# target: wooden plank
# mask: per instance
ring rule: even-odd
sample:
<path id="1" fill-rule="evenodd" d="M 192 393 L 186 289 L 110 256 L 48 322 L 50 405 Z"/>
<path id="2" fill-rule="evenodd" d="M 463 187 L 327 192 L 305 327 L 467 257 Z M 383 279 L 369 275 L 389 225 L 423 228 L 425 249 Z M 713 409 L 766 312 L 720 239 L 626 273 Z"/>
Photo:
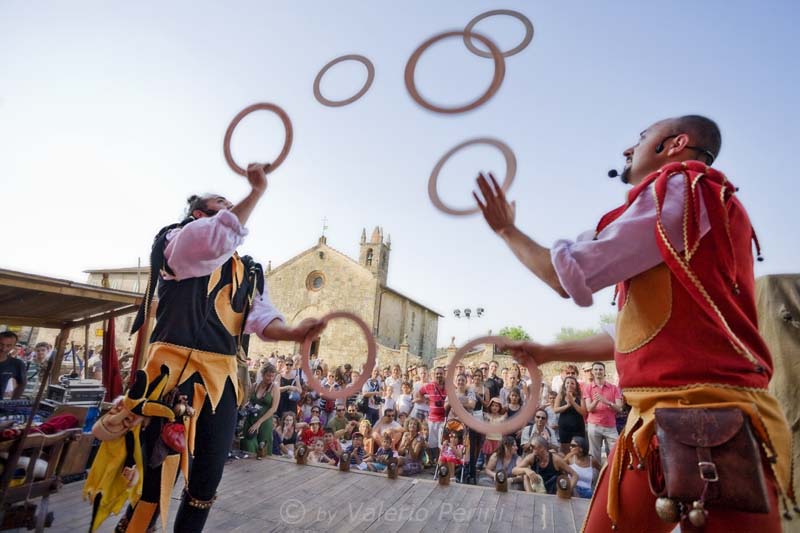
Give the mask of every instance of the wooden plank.
<path id="1" fill-rule="evenodd" d="M 511 531 L 530 531 L 533 525 L 534 513 L 534 509 L 538 496 L 536 495 L 528 495 L 528 497 L 518 500 L 515 510 L 511 526 Z"/>
<path id="2" fill-rule="evenodd" d="M 583 498 L 571 498 L 571 507 L 574 529 L 579 532 L 582 531 L 583 523 L 589 511 L 591 499 Z"/>
<path id="3" fill-rule="evenodd" d="M 391 514 L 384 513 L 381 517 L 367 528 L 366 531 L 373 532 L 396 532 L 400 530 L 408 520 L 413 512 L 426 500 L 437 487 L 435 483 L 431 482 L 425 482 L 415 479 L 410 481 L 408 488 L 391 506 L 396 510 Z"/>
<path id="4" fill-rule="evenodd" d="M 447 532 L 460 533 L 466 529 L 479 503 L 485 489 L 474 486 L 469 486 L 464 488 L 464 497 L 454 500 L 460 508 L 456 509 L 452 512 L 453 516 L 446 529 Z M 464 510 L 463 512 L 460 509 Z"/>
<path id="5" fill-rule="evenodd" d="M 554 498 L 552 504 L 553 518 L 552 516 L 553 526 L 553 530 L 557 533 L 576 533 L 574 521 L 572 513 L 571 499 Z"/>
<path id="6" fill-rule="evenodd" d="M 527 499 L 531 497 L 526 493 L 518 491 L 511 491 L 505 494 L 502 494 L 494 513 L 491 516 L 492 521 L 490 527 L 490 531 L 510 531 L 512 526 L 513 518 L 517 505 L 517 501 L 521 498 Z"/>
<path id="7" fill-rule="evenodd" d="M 502 494 L 491 488 L 486 488 L 483 495 L 479 501 L 471 518 L 467 530 L 469 533 L 482 532 L 487 532 L 490 530 L 491 522 L 501 496 L 507 496 L 508 494 Z"/>

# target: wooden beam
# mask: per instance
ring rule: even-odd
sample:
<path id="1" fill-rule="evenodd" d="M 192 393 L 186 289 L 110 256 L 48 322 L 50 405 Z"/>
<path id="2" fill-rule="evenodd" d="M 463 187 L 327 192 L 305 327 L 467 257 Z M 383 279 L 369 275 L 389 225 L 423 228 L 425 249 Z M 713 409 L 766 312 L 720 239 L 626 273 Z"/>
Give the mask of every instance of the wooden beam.
<path id="1" fill-rule="evenodd" d="M 68 328 L 62 328 L 56 340 L 56 345 L 52 363 L 52 368 L 50 376 L 50 383 L 57 383 L 60 372 L 66 344 L 70 331 Z"/>
<path id="2" fill-rule="evenodd" d="M 104 321 L 113 318 L 135 312 L 139 306 L 137 305 L 130 305 L 125 307 L 114 310 L 89 317 L 76 321 L 70 322 L 63 324 L 64 327 L 75 328 Z"/>
<path id="3" fill-rule="evenodd" d="M 46 282 L 16 278 L 12 279 L 4 277 L 0 277 L 0 286 L 6 286 L 26 289 L 49 293 L 60 294 L 77 297 L 81 297 L 96 300 L 117 302 L 121 304 L 136 304 L 142 302 L 142 296 L 138 295 L 134 296 L 109 289 L 82 287 L 69 285 L 58 285 Z"/>
<path id="4" fill-rule="evenodd" d="M 63 325 L 62 322 L 46 318 L 25 316 L 5 315 L 0 315 L 0 323 L 7 325 L 24 326 L 40 327 L 56 329 L 60 329 Z"/>

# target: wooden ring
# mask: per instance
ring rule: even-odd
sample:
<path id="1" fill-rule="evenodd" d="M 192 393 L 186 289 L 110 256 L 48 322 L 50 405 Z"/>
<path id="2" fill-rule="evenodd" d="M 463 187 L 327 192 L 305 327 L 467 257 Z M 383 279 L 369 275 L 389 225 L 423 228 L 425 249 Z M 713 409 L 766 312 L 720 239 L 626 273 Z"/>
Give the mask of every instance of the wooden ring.
<path id="1" fill-rule="evenodd" d="M 325 389 L 315 375 L 310 367 L 310 349 L 313 339 L 308 338 L 304 340 L 300 352 L 302 369 L 305 373 L 308 386 L 323 397 L 332 400 L 345 399 L 361 392 L 363 385 L 367 382 L 376 363 L 377 350 L 374 337 L 366 323 L 359 317 L 352 313 L 344 311 L 336 311 L 321 317 L 324 322 L 339 318 L 351 319 L 362 331 L 367 341 L 368 350 L 366 363 L 356 381 L 343 389 L 337 390 Z"/>
<path id="2" fill-rule="evenodd" d="M 313 87 L 314 96 L 321 104 L 331 107 L 339 107 L 347 105 L 361 98 L 369 89 L 373 83 L 375 72 L 374 66 L 369 59 L 361 55 L 345 55 L 336 58 L 325 65 L 316 76 Z M 349 98 L 336 101 L 327 99 L 321 94 L 320 87 L 321 80 L 324 75 L 330 68 L 339 63 L 348 60 L 352 60 L 360 62 L 367 68 L 367 79 L 364 85 L 356 94 Z"/>
<path id="3" fill-rule="evenodd" d="M 466 38 L 468 34 L 464 31 L 451 31 L 436 35 L 423 43 L 415 50 L 408 60 L 405 70 L 405 83 L 410 96 L 421 106 L 431 111 L 447 114 L 455 114 L 468 111 L 478 107 L 490 99 L 497 91 L 501 85 L 505 74 L 505 61 L 498 47 L 486 37 L 478 33 L 473 32 L 469 34 L 469 38 L 475 38 L 484 44 L 490 51 L 495 65 L 494 76 L 488 89 L 476 100 L 463 106 L 447 108 L 437 106 L 423 99 L 416 87 L 414 77 L 417 63 L 423 52 L 434 43 L 446 38 L 459 36 Z"/>
<path id="4" fill-rule="evenodd" d="M 517 168 L 517 163 L 515 155 L 508 145 L 498 139 L 490 138 L 476 138 L 461 143 L 445 153 L 435 166 L 429 179 L 428 188 L 429 198 L 436 208 L 445 213 L 456 216 L 473 214 L 479 212 L 480 208 L 458 209 L 452 208 L 444 204 L 438 195 L 437 184 L 439 174 L 442 168 L 449 158 L 458 151 L 468 146 L 476 144 L 486 144 L 496 147 L 504 156 L 506 163 L 506 176 L 500 188 L 504 193 L 508 191 L 515 177 Z"/>
<path id="5" fill-rule="evenodd" d="M 233 160 L 230 147 L 233 131 L 242 119 L 249 114 L 258 110 L 265 110 L 275 112 L 283 123 L 285 131 L 285 140 L 284 145 L 279 155 L 270 165 L 266 171 L 268 173 L 272 172 L 281 165 L 286 158 L 291 148 L 293 139 L 293 131 L 292 124 L 286 112 L 281 108 L 274 104 L 268 103 L 258 103 L 247 107 L 238 113 L 231 122 L 226 131 L 223 144 L 223 149 L 225 158 L 230 168 L 235 172 L 243 176 L 247 175 L 246 170 L 241 167 Z"/>
<path id="6" fill-rule="evenodd" d="M 499 9 L 483 13 L 477 16 L 470 21 L 465 28 L 464 33 L 464 43 L 471 52 L 477 55 L 486 58 L 494 57 L 491 53 L 480 50 L 472 43 L 472 31 L 475 25 L 480 21 L 486 18 L 497 15 L 507 15 L 518 19 L 525 27 L 526 33 L 520 44 L 506 52 L 502 52 L 502 57 L 508 57 L 517 54 L 527 47 L 533 39 L 534 29 L 532 22 L 526 16 L 519 12 L 505 9 Z"/>
<path id="7" fill-rule="evenodd" d="M 538 407 L 538 400 L 541 393 L 542 376 L 536 364 L 532 358 L 528 358 L 525 364 L 532 382 L 528 389 L 525 403 L 512 419 L 498 423 L 492 423 L 478 419 L 468 412 L 459 401 L 451 401 L 450 405 L 460 421 L 475 431 L 484 434 L 496 434 L 509 435 L 524 427 L 532 419 Z M 449 362 L 445 382 L 446 393 L 449 398 L 457 398 L 457 391 L 455 383 L 455 364 L 466 355 L 471 349 L 480 344 L 496 344 L 507 341 L 507 337 L 497 336 L 487 336 L 474 339 L 460 348 Z"/>

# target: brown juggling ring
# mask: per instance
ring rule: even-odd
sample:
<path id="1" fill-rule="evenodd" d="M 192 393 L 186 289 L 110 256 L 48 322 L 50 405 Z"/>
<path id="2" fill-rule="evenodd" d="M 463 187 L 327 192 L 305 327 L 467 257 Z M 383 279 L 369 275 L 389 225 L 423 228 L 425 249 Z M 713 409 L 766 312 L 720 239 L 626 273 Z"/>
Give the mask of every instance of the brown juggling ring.
<path id="1" fill-rule="evenodd" d="M 433 36 L 421 44 L 410 57 L 405 68 L 405 84 L 410 95 L 418 104 L 427 109 L 438 113 L 453 114 L 462 113 L 476 108 L 486 102 L 497 92 L 503 81 L 505 72 L 505 61 L 498 47 L 486 37 L 478 33 L 473 32 L 469 34 L 469 38 L 474 38 L 483 43 L 490 51 L 495 64 L 494 76 L 488 89 L 477 100 L 461 106 L 445 108 L 435 105 L 425 100 L 417 90 L 414 77 L 417 63 L 422 54 L 433 44 L 443 39 L 451 37 L 460 37 L 465 38 L 468 34 L 464 31 L 450 31 Z"/>
<path id="2" fill-rule="evenodd" d="M 376 362 L 376 354 L 377 350 L 375 340 L 367 324 L 359 317 L 352 313 L 344 311 L 336 311 L 326 315 L 321 319 L 326 322 L 339 318 L 345 318 L 353 321 L 363 331 L 368 347 L 367 360 L 359 376 L 358 380 L 343 389 L 337 390 L 325 389 L 316 377 L 310 367 L 310 349 L 313 339 L 308 338 L 304 340 L 300 352 L 302 369 L 306 376 L 308 386 L 325 398 L 333 400 L 345 399 L 361 392 L 363 386 L 370 377 Z"/>
<path id="3" fill-rule="evenodd" d="M 457 396 L 457 391 L 455 383 L 455 371 L 456 363 L 464 357 L 471 349 L 480 344 L 494 344 L 507 341 L 507 338 L 499 336 L 487 336 L 474 339 L 460 348 L 449 362 L 445 381 L 446 395 L 451 399 L 450 406 L 460 421 L 475 431 L 484 434 L 490 434 L 494 433 L 505 435 L 513 434 L 528 424 L 532 420 L 538 406 L 538 401 L 541 391 L 542 376 L 536 364 L 531 358 L 525 364 L 532 382 L 526 396 L 526 401 L 519 411 L 512 419 L 497 423 L 492 423 L 478 419 L 468 412 L 459 401 L 453 401 Z"/>
<path id="4" fill-rule="evenodd" d="M 233 159 L 230 146 L 231 141 L 234 130 L 239 123 L 244 117 L 253 112 L 259 110 L 271 111 L 278 115 L 284 125 L 285 133 L 285 140 L 283 148 L 278 156 L 271 164 L 268 168 L 266 172 L 272 172 L 281 165 L 286 158 L 291 148 L 293 139 L 293 131 L 292 124 L 289 117 L 283 109 L 274 104 L 268 103 L 258 103 L 247 107 L 238 113 L 231 122 L 226 131 L 223 144 L 224 156 L 230 168 L 239 175 L 246 176 L 246 170 L 238 165 Z"/>
<path id="5" fill-rule="evenodd" d="M 453 148 L 443 155 L 435 166 L 430 176 L 428 186 L 428 192 L 430 199 L 434 206 L 445 213 L 452 215 L 467 215 L 479 212 L 479 207 L 464 209 L 455 209 L 444 204 L 438 195 L 437 184 L 439 173 L 444 165 L 450 157 L 463 148 L 476 144 L 485 144 L 496 147 L 504 156 L 506 164 L 506 174 L 501 186 L 502 192 L 507 192 L 513 182 L 516 172 L 517 166 L 516 157 L 508 145 L 498 139 L 490 138 L 475 138 L 463 142 Z"/>
<path id="6" fill-rule="evenodd" d="M 375 71 L 374 66 L 369 59 L 361 55 L 354 54 L 341 56 L 332 60 L 323 67 L 315 78 L 313 86 L 314 97 L 322 104 L 331 107 L 338 107 L 347 105 L 359 99 L 369 90 L 374 79 Z M 326 98 L 321 94 L 320 87 L 321 79 L 330 68 L 339 63 L 347 60 L 351 60 L 360 62 L 367 68 L 367 78 L 362 88 L 356 94 L 349 98 L 342 100 L 330 100 Z"/>
<path id="7" fill-rule="evenodd" d="M 464 43 L 471 52 L 479 56 L 487 58 L 494 57 L 491 53 L 480 50 L 471 42 L 472 31 L 475 25 L 480 21 L 486 18 L 497 15 L 507 15 L 518 19 L 525 27 L 526 34 L 520 44 L 513 48 L 502 53 L 502 57 L 507 57 L 517 54 L 527 47 L 533 39 L 534 31 L 533 23 L 527 17 L 521 13 L 516 11 L 504 9 L 499 9 L 483 13 L 477 16 L 470 21 L 465 28 L 464 33 Z"/>

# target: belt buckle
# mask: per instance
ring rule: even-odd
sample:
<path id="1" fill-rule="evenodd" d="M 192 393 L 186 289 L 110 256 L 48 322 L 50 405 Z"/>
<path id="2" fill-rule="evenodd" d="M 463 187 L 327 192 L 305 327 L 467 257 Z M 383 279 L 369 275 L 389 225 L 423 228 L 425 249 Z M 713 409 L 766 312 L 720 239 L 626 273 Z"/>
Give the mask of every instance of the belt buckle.
<path id="1" fill-rule="evenodd" d="M 701 479 L 708 482 L 717 482 L 719 479 L 717 469 L 715 463 L 706 461 L 699 461 L 698 464 L 699 471 Z"/>

